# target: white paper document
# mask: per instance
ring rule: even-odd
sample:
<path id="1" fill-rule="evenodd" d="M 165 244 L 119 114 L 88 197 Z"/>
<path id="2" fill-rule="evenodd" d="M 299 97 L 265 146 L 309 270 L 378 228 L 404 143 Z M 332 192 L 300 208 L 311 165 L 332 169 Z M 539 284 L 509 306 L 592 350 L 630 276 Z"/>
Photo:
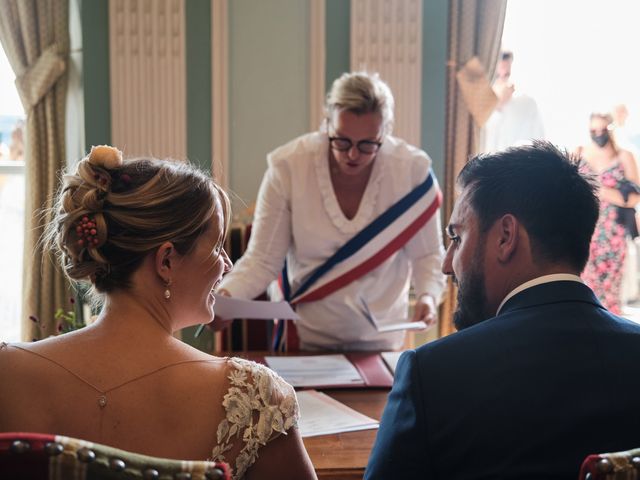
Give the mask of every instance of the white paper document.
<path id="1" fill-rule="evenodd" d="M 216 316 L 227 319 L 238 318 L 263 319 L 292 319 L 296 320 L 300 318 L 293 310 L 287 301 L 283 301 L 279 302 L 263 301 L 243 300 L 222 295 L 215 295 L 215 304 L 214 309 Z"/>
<path id="2" fill-rule="evenodd" d="M 294 356 L 285 357 L 281 356 L 266 356 L 265 360 L 268 366 L 274 370 L 289 383 L 295 387 L 316 387 L 340 385 L 364 385 L 364 381 L 355 366 L 342 354 L 332 355 Z"/>
<path id="3" fill-rule="evenodd" d="M 362 299 L 362 303 L 364 307 L 364 314 L 378 332 L 389 332 L 401 330 L 421 330 L 427 328 L 426 322 L 421 321 L 412 322 L 407 319 L 403 319 L 403 321 L 395 323 L 390 323 L 382 322 L 373 315 L 366 302 Z"/>
<path id="4" fill-rule="evenodd" d="M 387 365 L 392 373 L 395 374 L 396 367 L 400 356 L 403 352 L 401 351 L 391 351 L 389 352 L 381 352 L 380 354 L 384 361 Z"/>
<path id="5" fill-rule="evenodd" d="M 377 324 L 375 325 L 378 332 L 387 332 L 401 330 L 421 330 L 427 328 L 426 322 L 420 321 L 416 321 L 414 322 L 404 322 L 400 323 L 383 325 Z"/>
<path id="6" fill-rule="evenodd" d="M 314 390 L 296 391 L 300 410 L 300 420 L 298 425 L 302 438 L 307 437 L 378 428 L 379 422 L 358 412 L 323 393 Z"/>

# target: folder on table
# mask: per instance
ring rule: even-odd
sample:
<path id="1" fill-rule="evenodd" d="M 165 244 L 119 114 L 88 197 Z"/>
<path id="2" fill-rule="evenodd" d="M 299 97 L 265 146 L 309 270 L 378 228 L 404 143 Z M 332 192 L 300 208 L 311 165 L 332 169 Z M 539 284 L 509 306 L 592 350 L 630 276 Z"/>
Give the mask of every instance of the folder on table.
<path id="1" fill-rule="evenodd" d="M 251 359 L 267 365 L 279 374 L 287 381 L 295 387 L 314 388 L 358 388 L 369 387 L 390 388 L 393 383 L 393 377 L 378 352 L 358 352 L 354 353 L 342 354 L 291 356 L 277 356 L 257 357 Z"/>

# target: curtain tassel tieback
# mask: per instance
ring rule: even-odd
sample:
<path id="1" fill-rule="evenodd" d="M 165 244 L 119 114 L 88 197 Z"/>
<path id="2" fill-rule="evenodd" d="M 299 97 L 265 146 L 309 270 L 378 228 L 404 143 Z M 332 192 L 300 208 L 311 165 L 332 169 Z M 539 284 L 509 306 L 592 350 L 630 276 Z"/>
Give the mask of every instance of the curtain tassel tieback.
<path id="1" fill-rule="evenodd" d="M 56 44 L 52 44 L 40 55 L 38 59 L 21 74 L 16 79 L 16 86 L 24 108 L 27 113 L 39 103 L 44 96 L 50 91 L 58 80 L 66 70 L 66 62 L 58 53 L 58 49 Z"/>
<path id="2" fill-rule="evenodd" d="M 488 79 L 484 68 L 478 57 L 474 56 L 456 73 L 456 77 L 464 102 L 479 129 L 485 124 L 499 101 L 494 92 Z"/>

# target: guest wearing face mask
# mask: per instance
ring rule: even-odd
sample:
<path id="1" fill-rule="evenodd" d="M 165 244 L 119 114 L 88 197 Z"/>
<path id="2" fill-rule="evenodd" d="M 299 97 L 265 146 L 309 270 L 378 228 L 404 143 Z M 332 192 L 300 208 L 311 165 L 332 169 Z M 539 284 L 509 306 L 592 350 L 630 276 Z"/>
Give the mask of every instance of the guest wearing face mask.
<path id="1" fill-rule="evenodd" d="M 600 185 L 599 193 L 600 201 L 600 215 L 591 242 L 589 260 L 582 276 L 584 280 L 595 292 L 605 307 L 615 314 L 621 314 L 621 291 L 624 263 L 627 250 L 626 235 L 638 235 L 632 208 L 640 201 L 638 182 L 638 171 L 633 156 L 629 151 L 621 149 L 616 145 L 613 134 L 613 122 L 610 114 L 600 113 L 591 113 L 590 118 L 590 132 L 591 142 L 577 150 L 584 162 L 584 169 L 596 177 Z"/>

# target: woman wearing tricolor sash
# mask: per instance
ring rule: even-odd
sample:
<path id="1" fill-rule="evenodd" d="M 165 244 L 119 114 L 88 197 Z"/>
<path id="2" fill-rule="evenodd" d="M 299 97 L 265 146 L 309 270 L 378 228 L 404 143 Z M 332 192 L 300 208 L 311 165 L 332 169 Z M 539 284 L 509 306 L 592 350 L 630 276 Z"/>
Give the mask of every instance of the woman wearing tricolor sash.
<path id="1" fill-rule="evenodd" d="M 380 333 L 380 328 L 396 323 L 421 320 L 432 326 L 436 321 L 436 308 L 445 284 L 440 269 L 444 251 L 441 236 L 439 210 L 441 195 L 431 168 L 431 160 L 425 152 L 391 135 L 394 101 L 390 89 L 378 76 L 364 73 L 346 73 L 335 81 L 327 97 L 325 121 L 321 130 L 298 137 L 267 155 L 268 167 L 260 187 L 250 241 L 246 252 L 220 286 L 219 293 L 250 300 L 263 292 L 274 279 L 283 276 L 285 296 L 295 307 L 300 317 L 296 325 L 302 349 L 359 350 L 401 349 L 404 342 L 404 331 Z M 409 291 L 412 284 L 417 295 L 413 316 L 409 317 Z"/>

